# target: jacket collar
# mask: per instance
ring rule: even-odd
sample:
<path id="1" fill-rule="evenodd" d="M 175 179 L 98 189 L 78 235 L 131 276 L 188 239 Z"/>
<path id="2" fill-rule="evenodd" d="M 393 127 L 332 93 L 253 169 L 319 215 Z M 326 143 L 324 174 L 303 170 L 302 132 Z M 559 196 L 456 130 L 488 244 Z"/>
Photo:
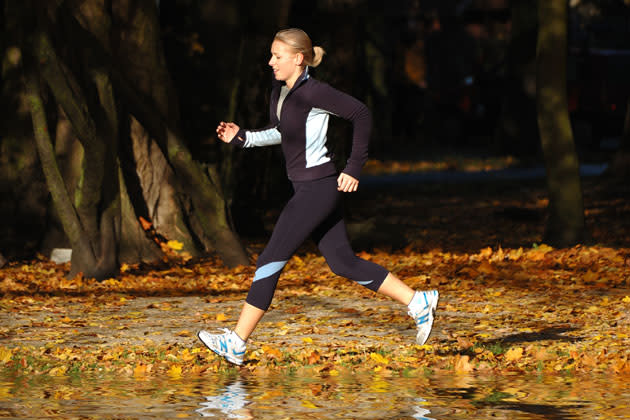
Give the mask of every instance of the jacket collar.
<path id="1" fill-rule="evenodd" d="M 292 89 L 290 90 L 293 90 L 303 83 L 310 77 L 309 72 L 309 68 L 307 65 L 301 74 L 296 81 Z M 281 84 L 286 86 L 286 82 L 281 82 L 283 83 Z"/>

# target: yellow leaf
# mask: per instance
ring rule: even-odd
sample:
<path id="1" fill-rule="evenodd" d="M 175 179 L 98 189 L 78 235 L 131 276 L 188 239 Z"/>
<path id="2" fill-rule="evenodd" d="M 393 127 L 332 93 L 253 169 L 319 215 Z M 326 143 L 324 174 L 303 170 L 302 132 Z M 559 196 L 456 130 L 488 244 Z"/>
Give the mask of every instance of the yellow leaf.
<path id="1" fill-rule="evenodd" d="M 433 345 L 428 344 L 420 345 L 415 344 L 414 347 L 418 350 L 431 351 L 434 349 Z"/>
<path id="2" fill-rule="evenodd" d="M 630 303 L 630 296 L 626 296 L 621 300 L 625 303 Z"/>
<path id="3" fill-rule="evenodd" d="M 134 369 L 134 372 L 133 370 L 134 377 L 140 377 L 144 376 L 147 372 L 147 365 L 138 364 Z"/>
<path id="4" fill-rule="evenodd" d="M 4 347 L 0 347 L 0 363 L 6 363 L 11 360 L 12 356 L 12 352 L 11 350 Z"/>
<path id="5" fill-rule="evenodd" d="M 191 332 L 187 330 L 183 330 L 177 333 L 176 332 L 176 336 L 184 337 L 188 337 L 191 336 Z"/>
<path id="6" fill-rule="evenodd" d="M 178 378 L 182 376 L 182 369 L 181 365 L 180 365 L 175 364 L 171 366 L 167 373 L 172 377 L 174 378 Z"/>
<path id="7" fill-rule="evenodd" d="M 183 243 L 180 242 L 175 240 L 170 240 L 167 242 L 167 246 L 172 249 L 178 251 L 183 249 Z"/>
<path id="8" fill-rule="evenodd" d="M 129 270 L 129 265 L 125 263 L 123 263 L 120 268 L 120 271 L 123 273 Z"/>
<path id="9" fill-rule="evenodd" d="M 332 369 L 329 371 L 329 375 L 332 376 L 337 376 L 339 375 L 339 371 L 335 370 L 336 369 Z"/>
<path id="10" fill-rule="evenodd" d="M 523 348 L 519 347 L 515 348 L 510 348 L 505 354 L 505 359 L 508 361 L 516 361 L 520 359 L 523 355 Z"/>
<path id="11" fill-rule="evenodd" d="M 308 408 L 314 409 L 318 408 L 320 408 L 311 402 L 307 400 L 303 400 L 302 402 L 302 406 Z"/>
<path id="12" fill-rule="evenodd" d="M 377 353 L 371 353 L 370 356 L 371 359 L 378 363 L 380 363 L 386 365 L 389 363 L 389 360 L 381 355 Z"/>
<path id="13" fill-rule="evenodd" d="M 223 313 L 220 313 L 216 315 L 216 321 L 222 322 L 228 320 L 228 316 L 227 315 Z"/>
<path id="14" fill-rule="evenodd" d="M 66 373 L 67 369 L 67 367 L 65 366 L 58 366 L 60 367 L 56 367 L 50 370 L 48 373 L 51 376 L 62 376 Z"/>
<path id="15" fill-rule="evenodd" d="M 304 337 L 306 338 L 302 338 L 302 341 L 309 344 L 312 344 L 313 342 L 312 338 L 308 337 Z"/>

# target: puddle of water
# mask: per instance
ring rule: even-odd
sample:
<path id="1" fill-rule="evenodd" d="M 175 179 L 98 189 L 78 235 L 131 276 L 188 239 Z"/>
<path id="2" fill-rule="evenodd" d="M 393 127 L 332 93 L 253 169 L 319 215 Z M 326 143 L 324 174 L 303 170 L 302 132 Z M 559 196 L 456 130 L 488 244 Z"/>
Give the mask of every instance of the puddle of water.
<path id="1" fill-rule="evenodd" d="M 206 417 L 220 419 L 428 419 L 578 419 L 630 419 L 630 390 L 629 377 L 504 376 L 440 376 L 401 378 L 386 378 L 377 374 L 318 377 L 300 377 L 288 375 L 257 376 L 236 372 L 230 375 L 208 375 L 201 377 L 171 379 L 151 377 L 144 380 L 97 377 L 54 378 L 42 377 L 0 378 L 0 418 L 29 419 L 58 418 L 105 419 L 191 418 Z"/>

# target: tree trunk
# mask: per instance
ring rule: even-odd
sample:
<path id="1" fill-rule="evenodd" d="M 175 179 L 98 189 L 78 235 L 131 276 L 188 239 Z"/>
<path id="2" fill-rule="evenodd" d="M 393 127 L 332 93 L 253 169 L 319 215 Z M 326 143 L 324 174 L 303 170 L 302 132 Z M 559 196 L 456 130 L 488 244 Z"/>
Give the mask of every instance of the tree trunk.
<path id="1" fill-rule="evenodd" d="M 507 54 L 507 73 L 500 119 L 498 123 L 495 142 L 500 150 L 520 156 L 533 156 L 539 152 L 539 135 L 537 127 L 536 106 L 536 50 L 537 16 L 536 9 L 529 0 L 515 0 L 511 2 L 512 32 L 509 48 Z"/>
<path id="2" fill-rule="evenodd" d="M 27 68 L 25 77 L 26 85 L 26 93 L 32 115 L 34 131 L 37 148 L 45 177 L 51 193 L 52 198 L 58 213 L 65 232 L 69 239 L 76 256 L 77 266 L 84 262 L 86 267 L 91 266 L 96 267 L 96 259 L 90 242 L 80 222 L 78 215 L 66 190 L 64 182 L 59 170 L 50 137 L 44 109 L 38 75 L 31 69 Z"/>
<path id="3" fill-rule="evenodd" d="M 558 247 L 566 247 L 574 245 L 583 240 L 585 232 L 583 202 L 578 160 L 569 119 L 566 88 L 567 46 L 567 4 L 565 0 L 538 0 L 538 15 L 539 23 L 537 47 L 537 110 L 541 142 L 546 166 L 549 197 L 548 219 L 544 241 L 549 244 Z"/>
<path id="4" fill-rule="evenodd" d="M 362 96 L 364 101 L 374 115 L 374 124 L 370 149 L 370 157 L 378 156 L 382 158 L 392 144 L 392 117 L 394 110 L 394 102 L 392 84 L 392 70 L 393 55 L 392 46 L 396 37 L 392 33 L 395 29 L 392 20 L 397 5 L 379 0 L 371 0 L 367 7 L 362 5 L 357 7 L 360 11 L 361 18 L 358 30 L 362 31 L 361 41 L 362 47 L 360 54 L 363 63 L 358 67 L 362 69 L 356 75 L 361 83 L 367 87 L 366 91 Z"/>
<path id="5" fill-rule="evenodd" d="M 627 181 L 630 177 L 630 97 L 627 103 L 623 132 L 620 147 L 614 155 L 610 167 L 607 172 L 608 176 L 616 180 L 628 182 Z"/>
<path id="6" fill-rule="evenodd" d="M 174 127 L 178 118 L 175 96 L 167 70 L 159 33 L 159 28 L 156 10 L 152 0 L 122 0 L 115 2 L 114 13 L 119 25 L 123 28 L 119 34 L 114 60 L 123 63 L 122 68 L 127 69 L 124 76 L 118 74 L 118 87 L 133 103 L 131 111 L 142 126 L 135 126 L 134 147 L 136 159 L 143 159 L 141 151 L 148 152 L 152 166 L 145 165 L 145 176 L 140 176 L 149 210 L 158 231 L 163 231 L 172 238 L 179 238 L 191 254 L 196 254 L 192 236 L 187 232 L 199 225 L 199 231 L 194 232 L 196 239 L 204 244 L 205 248 L 216 250 L 228 266 L 248 264 L 249 260 L 241 243 L 227 222 L 225 202 L 219 184 L 212 181 L 199 163 L 193 159 L 188 148 L 179 134 L 175 134 Z M 128 79 L 144 98 L 151 98 L 157 109 L 143 101 L 126 82 Z M 188 222 L 180 210 L 189 203 L 192 208 Z M 159 146 L 159 150 L 154 146 L 154 142 L 144 130 L 148 130 Z M 176 194 L 175 190 L 185 192 L 185 197 Z M 148 194 L 152 187 L 161 191 Z"/>
<path id="7" fill-rule="evenodd" d="M 36 10 L 31 3 L 23 5 L 25 28 L 36 28 L 24 50 L 34 58 L 25 61 L 26 85 L 40 159 L 58 216 L 73 249 L 71 277 L 81 271 L 84 276 L 102 279 L 116 275 L 120 261 L 132 263 L 154 259 L 160 255 L 159 248 L 138 223 L 139 216 L 150 219 L 161 238 L 180 240 L 189 254 L 198 255 L 200 243 L 217 251 L 227 265 L 247 264 L 249 260 L 237 237 L 229 228 L 225 214 L 225 204 L 213 168 L 206 169 L 194 160 L 182 139 L 173 128 L 178 120 L 176 106 L 160 44 L 155 2 L 146 0 L 114 1 L 109 10 L 98 0 L 84 0 L 71 4 L 57 0 L 47 4 L 48 10 Z M 37 69 L 70 123 L 74 135 L 80 142 L 76 157 L 80 158 L 76 188 L 66 187 L 53 149 Z M 39 13 L 36 19 L 28 13 Z M 74 190 L 74 200 L 68 192 Z"/>

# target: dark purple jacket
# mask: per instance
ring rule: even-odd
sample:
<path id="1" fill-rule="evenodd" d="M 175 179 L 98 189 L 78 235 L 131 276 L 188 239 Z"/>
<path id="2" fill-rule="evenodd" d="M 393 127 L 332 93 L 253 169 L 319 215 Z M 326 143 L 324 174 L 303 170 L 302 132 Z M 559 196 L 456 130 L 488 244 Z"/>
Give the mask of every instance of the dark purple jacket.
<path id="1" fill-rule="evenodd" d="M 307 68 L 286 96 L 282 105 L 279 119 L 277 114 L 280 95 L 284 83 L 274 81 L 270 101 L 270 123 L 263 128 L 255 130 L 241 129 L 230 143 L 243 147 L 251 147 L 281 144 L 286 163 L 286 168 L 289 179 L 293 181 L 304 181 L 317 179 L 336 174 L 336 169 L 331 159 L 331 154 L 326 147 L 327 134 L 329 115 L 335 115 L 350 121 L 353 125 L 352 151 L 343 172 L 359 180 L 361 170 L 368 158 L 368 146 L 372 124 L 371 113 L 365 105 L 353 97 L 309 76 Z"/>

